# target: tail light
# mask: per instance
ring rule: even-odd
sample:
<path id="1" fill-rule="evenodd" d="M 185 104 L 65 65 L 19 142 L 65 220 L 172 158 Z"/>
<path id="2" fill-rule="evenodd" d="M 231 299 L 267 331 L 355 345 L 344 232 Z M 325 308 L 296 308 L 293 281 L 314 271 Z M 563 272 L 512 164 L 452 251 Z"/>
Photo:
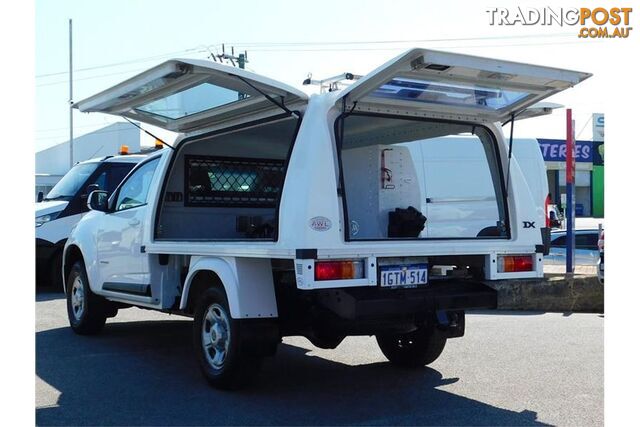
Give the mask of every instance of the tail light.
<path id="1" fill-rule="evenodd" d="M 549 208 L 551 204 L 551 197 L 549 193 L 545 199 L 544 205 L 545 219 L 545 223 L 547 228 L 551 228 L 551 221 Z"/>
<path id="2" fill-rule="evenodd" d="M 534 267 L 534 261 L 532 255 L 499 255 L 497 261 L 498 265 L 497 267 L 499 273 L 514 272 L 522 272 L 533 271 Z"/>
<path id="3" fill-rule="evenodd" d="M 315 264 L 315 280 L 319 281 L 334 280 L 343 280 L 364 278 L 364 264 L 363 260 L 342 260 L 338 261 L 317 261 Z"/>

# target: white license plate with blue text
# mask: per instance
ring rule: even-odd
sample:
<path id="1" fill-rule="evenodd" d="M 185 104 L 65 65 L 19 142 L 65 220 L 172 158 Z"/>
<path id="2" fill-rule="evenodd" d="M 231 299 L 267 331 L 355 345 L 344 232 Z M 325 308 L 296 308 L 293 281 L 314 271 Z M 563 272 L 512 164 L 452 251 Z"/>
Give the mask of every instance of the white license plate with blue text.
<path id="1" fill-rule="evenodd" d="M 383 287 L 416 287 L 420 285 L 426 285 L 428 280 L 428 264 L 412 264 L 410 265 L 391 265 L 381 266 L 380 285 Z"/>

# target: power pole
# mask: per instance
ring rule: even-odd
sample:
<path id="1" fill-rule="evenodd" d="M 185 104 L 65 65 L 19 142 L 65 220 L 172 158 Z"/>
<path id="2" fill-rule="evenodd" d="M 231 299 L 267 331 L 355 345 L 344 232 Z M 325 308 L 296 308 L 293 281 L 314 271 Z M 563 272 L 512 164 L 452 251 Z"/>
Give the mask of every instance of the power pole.
<path id="1" fill-rule="evenodd" d="M 72 45 L 72 19 L 69 19 L 69 126 L 70 126 L 69 130 L 70 134 L 69 141 L 69 159 L 70 163 L 69 167 L 70 169 L 74 166 L 73 159 L 74 161 L 73 154 L 73 68 Z"/>

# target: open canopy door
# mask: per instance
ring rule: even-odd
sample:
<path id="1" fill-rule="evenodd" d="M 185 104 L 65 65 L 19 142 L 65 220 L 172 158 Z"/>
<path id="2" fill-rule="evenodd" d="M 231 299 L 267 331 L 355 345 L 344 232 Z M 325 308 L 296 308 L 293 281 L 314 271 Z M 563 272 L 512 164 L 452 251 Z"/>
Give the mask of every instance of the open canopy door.
<path id="1" fill-rule="evenodd" d="M 515 120 L 519 120 L 538 117 L 551 114 L 554 110 L 565 107 L 561 104 L 552 103 L 548 102 L 540 102 L 528 107 L 523 111 L 519 112 L 515 118 Z"/>
<path id="2" fill-rule="evenodd" d="M 503 122 L 541 100 L 570 87 L 588 78 L 592 74 L 459 54 L 419 49 L 412 49 L 375 70 L 340 92 L 338 102 L 347 104 L 347 109 L 385 113 L 415 115 L 421 112 L 457 116 L 461 119 L 483 120 L 497 122 Z"/>
<path id="3" fill-rule="evenodd" d="M 75 104 L 74 107 L 84 112 L 101 112 L 125 117 L 177 132 L 185 132 L 208 127 L 226 120 L 269 110 L 282 111 L 273 101 L 294 110 L 308 99 L 305 93 L 277 81 L 240 69 L 203 60 L 169 60 L 113 87 Z"/>

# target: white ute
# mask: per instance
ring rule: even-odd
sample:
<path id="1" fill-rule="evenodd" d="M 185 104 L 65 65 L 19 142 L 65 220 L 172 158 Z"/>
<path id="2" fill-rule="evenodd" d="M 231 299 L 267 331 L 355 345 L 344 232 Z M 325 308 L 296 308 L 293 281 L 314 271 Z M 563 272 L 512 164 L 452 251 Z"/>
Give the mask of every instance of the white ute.
<path id="1" fill-rule="evenodd" d="M 73 228 L 87 211 L 87 198 L 92 189 L 100 189 L 112 192 L 132 168 L 146 156 L 140 155 L 128 155 L 124 156 L 108 156 L 80 162 L 73 166 L 45 197 L 41 192 L 38 196 L 38 201 L 35 205 L 36 268 L 36 284 L 48 283 L 57 289 L 62 289 L 62 255 L 65 243 Z"/>
<path id="2" fill-rule="evenodd" d="M 390 61 L 344 89 L 310 97 L 295 88 L 247 71 L 206 61 L 170 60 L 75 105 L 81 111 L 115 114 L 183 134 L 172 149 L 162 150 L 140 163 L 114 192 L 94 191 L 87 202 L 92 211 L 81 220 L 64 247 L 64 270 L 69 320 L 74 331 L 81 334 L 97 333 L 119 308 L 135 306 L 194 317 L 193 347 L 205 378 L 219 388 L 239 387 L 255 374 L 263 357 L 274 354 L 282 336 L 303 335 L 320 348 L 335 348 L 347 335 L 375 335 L 382 352 L 394 364 L 411 367 L 428 365 L 440 355 L 448 338 L 463 336 L 465 309 L 496 307 L 496 294 L 485 282 L 500 279 L 542 277 L 542 258 L 549 241 L 543 194 L 532 189 L 500 127 L 537 102 L 589 78 L 591 74 L 416 48 Z M 533 170 L 543 179 L 544 167 Z"/>

